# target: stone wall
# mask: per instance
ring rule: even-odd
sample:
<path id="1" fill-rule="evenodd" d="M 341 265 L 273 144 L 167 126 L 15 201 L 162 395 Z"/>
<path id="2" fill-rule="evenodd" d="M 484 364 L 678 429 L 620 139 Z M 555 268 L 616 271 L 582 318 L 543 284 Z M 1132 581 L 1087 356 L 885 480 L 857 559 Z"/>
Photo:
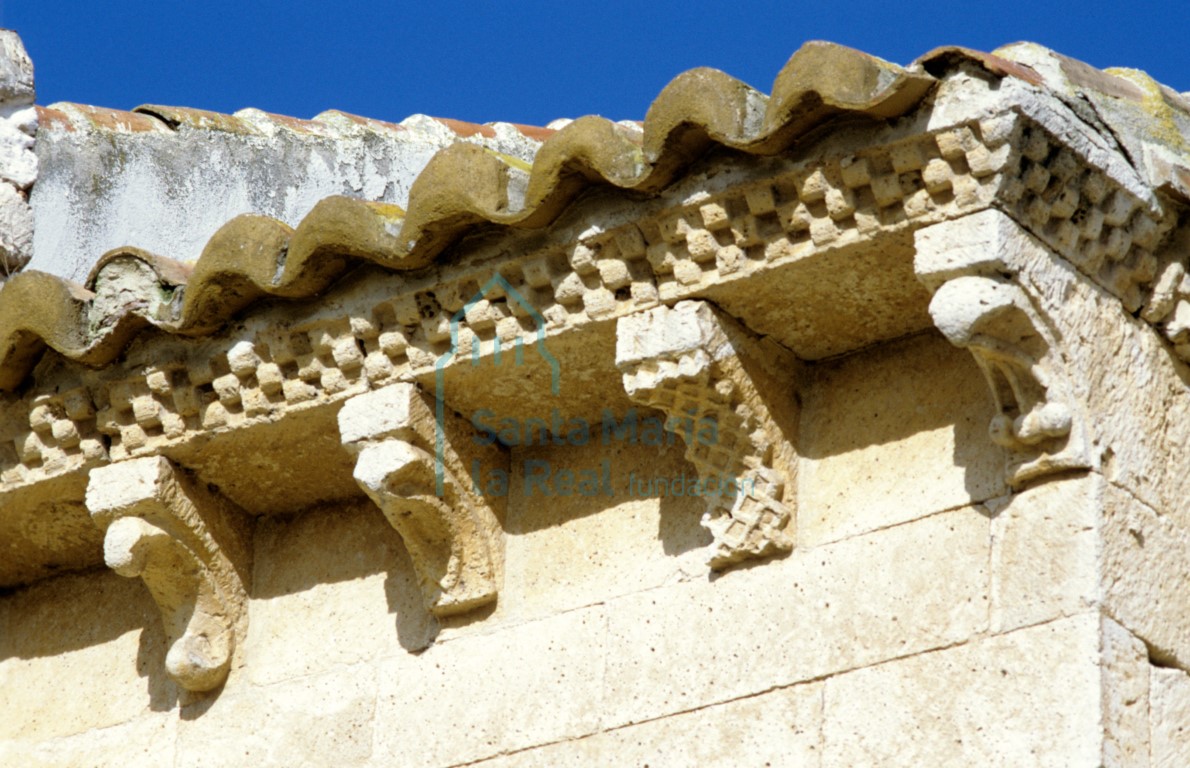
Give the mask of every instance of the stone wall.
<path id="1" fill-rule="evenodd" d="M 1165 129 L 1190 127 L 1190 103 L 1140 75 L 1104 73 L 1029 45 L 994 55 L 945 48 L 904 69 L 831 44 L 810 43 L 792 57 L 768 97 L 709 69 L 675 78 L 639 126 L 586 117 L 556 131 L 423 120 L 396 127 L 334 113 L 306 122 L 248 111 L 230 116 L 156 106 L 125 113 L 67 104 L 39 110 L 35 266 L 4 284 L 0 306 L 0 765 L 213 765 L 1186 766 L 1190 759 L 1190 477 L 1182 456 L 1190 439 L 1190 157 Z M 687 489 L 727 483 L 739 493 L 695 496 Z M 28 63 L 5 42 L 16 83 Z M 4 177 L 24 209 L 26 184 Z"/>
<path id="2" fill-rule="evenodd" d="M 1002 483 L 1003 454 L 983 437 L 991 412 L 980 373 L 967 354 L 930 332 L 811 366 L 798 394 L 802 403 L 799 544 L 793 554 L 707 577 L 700 501 L 688 497 L 644 498 L 627 488 L 628 471 L 669 477 L 693 472 L 678 446 L 520 447 L 511 462 L 541 456 L 577 469 L 608 461 L 614 496 L 527 498 L 515 477 L 507 511 L 504 585 L 495 607 L 440 621 L 425 612 L 405 546 L 377 509 L 363 499 L 256 521 L 248 637 L 222 690 L 205 696 L 182 691 L 162 670 L 166 644 L 156 607 L 141 583 L 105 571 L 66 575 L 15 591 L 0 600 L 0 754 L 5 765 L 588 766 L 1133 765 L 1185 763 L 1190 675 L 1151 664 L 1143 644 L 1096 608 L 1096 523 L 1083 497 L 1105 492 L 1099 475 L 1075 474 L 1014 495 Z"/>

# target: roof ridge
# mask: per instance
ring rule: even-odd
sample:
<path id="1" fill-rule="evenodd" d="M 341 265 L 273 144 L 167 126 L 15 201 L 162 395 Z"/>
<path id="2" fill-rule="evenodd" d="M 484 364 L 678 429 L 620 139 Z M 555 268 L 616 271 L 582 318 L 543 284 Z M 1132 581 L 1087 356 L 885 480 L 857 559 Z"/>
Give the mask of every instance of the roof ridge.
<path id="1" fill-rule="evenodd" d="M 361 116 L 336 109 L 326 109 L 308 120 L 249 107 L 228 113 L 196 108 L 142 103 L 130 111 L 64 101 L 36 107 L 41 121 L 49 126 L 59 126 L 72 131 L 81 121 L 90 126 L 131 132 L 176 130 L 182 126 L 199 130 L 217 130 L 231 133 L 262 134 L 279 127 L 296 133 L 332 136 L 340 135 L 346 130 L 363 130 L 398 133 L 408 130 L 407 121 L 416 118 L 425 118 L 445 128 L 462 139 L 478 135 L 489 139 L 496 136 L 495 126 L 503 125 L 510 126 L 526 138 L 540 142 L 554 133 L 553 128 L 500 121 L 481 124 L 450 118 L 419 115 L 411 115 L 399 123 Z"/>

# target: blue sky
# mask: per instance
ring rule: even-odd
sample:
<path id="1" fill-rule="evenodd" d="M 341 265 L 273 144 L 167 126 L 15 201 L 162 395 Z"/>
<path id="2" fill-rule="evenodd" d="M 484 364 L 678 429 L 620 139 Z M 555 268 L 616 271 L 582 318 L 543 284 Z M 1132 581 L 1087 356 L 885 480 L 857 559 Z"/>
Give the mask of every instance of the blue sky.
<path id="1" fill-rule="evenodd" d="M 786 59 L 805 40 L 826 38 L 903 64 L 944 43 L 989 50 L 1015 40 L 1033 40 L 1101 67 L 1118 65 L 1141 68 L 1180 91 L 1190 91 L 1190 0 L 1080 3 L 936 0 L 777 2 L 750 0 L 525 1 L 333 2 L 253 0 L 0 0 L 0 25 L 19 31 L 35 62 L 40 104 L 64 100 L 128 109 L 144 102 L 230 111 L 249 106 L 304 118 L 331 107 L 395 122 L 415 112 L 480 122 L 495 120 L 542 124 L 556 117 L 600 114 L 614 119 L 641 118 L 654 97 L 675 74 L 696 66 L 714 66 L 765 91 Z"/>

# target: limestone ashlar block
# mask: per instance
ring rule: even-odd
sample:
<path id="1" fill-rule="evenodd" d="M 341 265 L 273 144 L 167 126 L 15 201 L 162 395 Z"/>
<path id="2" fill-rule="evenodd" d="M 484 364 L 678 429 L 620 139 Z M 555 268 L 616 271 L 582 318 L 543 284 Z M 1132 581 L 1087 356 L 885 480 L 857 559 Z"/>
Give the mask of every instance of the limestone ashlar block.
<path id="1" fill-rule="evenodd" d="M 338 667 L 334 673 L 309 675 L 271 685 L 231 686 L 217 699 L 195 703 L 183 709 L 176 725 L 177 763 L 192 768 L 221 768 L 225 766 L 334 766 L 338 768 L 361 768 L 380 764 L 370 760 L 374 737 L 377 672 L 370 664 Z M 119 765 L 163 765 L 159 763 L 125 761 Z"/>
<path id="2" fill-rule="evenodd" d="M 551 445 L 512 448 L 512 488 L 524 488 L 526 463 L 549 460 L 552 472 L 583 471 L 605 462 L 611 494 L 552 496 L 544 504 L 542 495 L 511 494 L 508 499 L 505 580 L 500 602 L 502 616 L 518 620 L 543 617 L 689 578 L 705 578 L 705 550 L 711 538 L 698 522 L 704 505 L 699 497 L 667 495 L 660 498 L 641 491 L 642 475 L 663 480 L 692 474 L 684 458 L 684 446 L 677 444 L 661 446 L 625 443 L 610 450 L 596 441 L 588 445 L 560 449 Z"/>
<path id="3" fill-rule="evenodd" d="M 350 399 L 339 412 L 339 429 L 344 444 L 357 455 L 354 478 L 400 534 L 412 559 L 427 608 L 438 617 L 467 611 L 495 600 L 502 571 L 502 535 L 503 499 L 484 496 L 473 487 L 470 474 L 473 461 L 485 468 L 508 470 L 508 455 L 498 447 L 477 442 L 469 425 L 443 405 L 439 413 L 438 402 L 411 383 L 400 383 Z"/>
<path id="4" fill-rule="evenodd" d="M 0 599 L 0 712 L 0 766 L 24 766 L 39 765 L 24 754 L 27 749 L 107 733 L 146 714 L 146 698 L 162 709 L 177 698 L 179 688 L 163 671 L 168 646 L 163 632 L 156 627 L 158 610 L 142 584 L 110 572 L 80 571 L 37 582 Z M 57 760 L 49 765 L 99 765 L 103 747 L 93 741 L 90 761 Z M 174 713 L 155 711 L 153 715 L 169 719 Z M 124 761 L 113 765 L 133 764 L 126 753 Z M 171 761 L 158 761 L 156 765 L 171 765 Z M 147 738 L 135 742 L 146 745 Z"/>
<path id="5" fill-rule="evenodd" d="M 0 764 L 30 768 L 102 768 L 132 765 L 174 765 L 176 757 L 177 719 L 158 713 L 107 727 L 55 739 L 37 740 L 26 738 L 0 740 Z"/>
<path id="6" fill-rule="evenodd" d="M 722 568 L 747 558 L 762 557 L 792 549 L 796 483 L 796 439 L 797 405 L 793 386 L 800 362 L 786 349 L 758 338 L 706 302 L 684 301 L 671 308 L 663 306 L 621 319 L 617 326 L 616 365 L 623 374 L 624 387 L 632 400 L 665 412 L 668 426 L 686 442 L 686 456 L 701 477 L 706 505 L 702 523 L 715 537 L 709 559 L 713 568 Z"/>
<path id="7" fill-rule="evenodd" d="M 931 332 L 813 366 L 813 375 L 800 392 L 797 546 L 810 547 L 921 518 L 934 513 L 1006 495 L 1003 450 L 983 438 L 993 413 L 981 372 L 967 354 Z"/>
<path id="8" fill-rule="evenodd" d="M 1111 618 L 1100 616 L 1101 635 L 1099 653 L 1101 695 L 1100 702 L 1103 733 L 1101 764 L 1105 766 L 1134 766 L 1147 765 L 1150 753 L 1150 709 L 1151 667 L 1145 643 Z"/>
<path id="9" fill-rule="evenodd" d="M 818 682 L 789 687 L 632 726 L 610 730 L 580 739 L 559 742 L 477 763 L 475 768 L 586 768 L 593 765 L 626 765 L 654 768 L 686 768 L 690 766 L 795 766 L 806 768 L 819 765 L 820 736 L 823 683 Z"/>
<path id="10" fill-rule="evenodd" d="M 105 531 L 104 558 L 108 566 L 124 577 L 141 577 L 159 607 L 170 646 L 165 662 L 168 673 L 189 691 L 208 691 L 224 683 L 237 645 L 247 634 L 247 591 L 251 570 L 250 528 L 245 513 L 190 478 L 163 457 L 145 457 L 94 469 L 90 476 L 85 501 L 94 521 Z"/>
<path id="11" fill-rule="evenodd" d="M 767 691 L 970 641 L 988 631 L 989 527 L 983 508 L 967 507 L 812 548 L 798 547 L 787 557 L 761 567 L 732 569 L 715 580 L 690 581 L 607 601 L 608 643 L 605 679 L 605 728 L 645 721 Z M 926 761 L 915 765 L 948 766 L 953 763 Z M 873 765 L 859 760 L 851 765 Z"/>
<path id="12" fill-rule="evenodd" d="M 1190 764 L 1190 674 L 1180 669 L 1154 667 L 1150 672 L 1150 729 L 1151 767 L 1156 768 L 1176 768 Z"/>
<path id="13" fill-rule="evenodd" d="M 823 736 L 823 768 L 862 766 L 1099 766 L 1146 765 L 1139 754 L 1124 755 L 1112 749 L 1112 731 L 1133 721 L 1147 705 L 1143 697 L 1133 703 L 1134 712 L 1120 713 L 1113 703 L 1134 688 L 1120 689 L 1121 665 L 1142 676 L 1135 653 L 1101 648 L 1102 624 L 1097 613 L 1089 613 L 924 654 L 903 658 L 830 678 L 826 682 Z"/>
<path id="14" fill-rule="evenodd" d="M 399 646 L 412 651 L 423 649 L 435 638 L 439 624 L 424 608 L 413 567 L 395 531 L 367 497 L 344 503 L 334 503 L 309 509 L 293 517 L 270 516 L 260 519 L 255 536 L 255 563 L 251 622 L 243 656 L 248 660 L 242 679 L 254 686 L 266 686 L 289 679 L 319 675 L 394 653 L 394 623 Z M 310 573 L 318 573 L 317 583 L 311 584 Z"/>
<path id="15" fill-rule="evenodd" d="M 1166 514 L 1160 514 L 1125 491 L 1106 483 L 1101 528 L 1103 603 L 1107 612 L 1148 644 L 1150 656 L 1161 662 L 1184 669 L 1190 666 L 1190 573 L 1187 568 L 1190 558 L 1190 534 Z"/>
<path id="16" fill-rule="evenodd" d="M 992 566 L 993 570 L 992 631 L 1004 632 L 1087 611 L 1100 604 L 1100 560 L 1102 551 L 1099 520 L 1103 509 L 1103 480 L 1097 473 L 1086 474 L 1048 481 L 1017 494 L 987 502 L 992 513 Z"/>
<path id="17" fill-rule="evenodd" d="M 434 644 L 419 656 L 400 654 L 379 662 L 374 668 L 378 687 L 375 705 L 376 734 L 371 765 L 410 768 L 439 768 L 461 766 L 497 755 L 593 734 L 607 726 L 602 720 L 607 613 L 602 605 L 559 613 L 544 620 L 521 623 Z"/>

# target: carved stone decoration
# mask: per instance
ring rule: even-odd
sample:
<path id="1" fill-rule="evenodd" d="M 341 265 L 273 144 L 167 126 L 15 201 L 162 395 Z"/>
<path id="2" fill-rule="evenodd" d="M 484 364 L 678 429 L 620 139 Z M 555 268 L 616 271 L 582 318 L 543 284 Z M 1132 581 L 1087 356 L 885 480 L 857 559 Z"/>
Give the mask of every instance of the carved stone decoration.
<path id="1" fill-rule="evenodd" d="M 559 332 L 577 331 L 587 325 L 704 294 L 723 279 L 754 280 L 829 248 L 873 241 L 902 226 L 902 214 L 919 227 L 983 207 L 991 201 L 1012 148 L 1004 116 L 994 116 L 885 144 L 862 143 L 855 153 L 835 158 L 808 157 L 786 171 L 729 187 L 693 202 L 672 198 L 662 210 L 536 247 L 499 249 L 499 273 L 516 285 L 531 286 L 537 311 Z M 332 308 L 317 302 L 319 317 L 293 322 L 293 304 L 245 315 L 245 331 L 213 340 L 196 355 L 188 337 L 163 334 L 147 341 L 155 350 L 144 357 L 163 364 L 86 373 L 82 394 L 94 404 L 92 410 L 56 416 L 55 430 L 83 434 L 82 448 L 103 443 L 87 433 L 107 435 L 111 461 L 163 452 L 186 441 L 195 429 L 251 429 L 265 413 L 277 419 L 322 397 L 343 398 L 400 381 L 423 380 L 450 346 L 450 319 L 474 293 L 475 272 L 466 264 L 443 263 L 432 292 L 417 283 L 390 278 L 389 289 L 366 292 Z M 57 443 L 41 448 L 46 424 L 34 421 L 13 428 L 37 434 L 7 451 L 0 433 L 0 479 L 27 485 L 57 476 L 77 463 L 69 445 L 67 462 L 57 461 Z M 460 318 L 461 335 L 483 335 L 492 324 L 516 330 L 515 305 L 480 301 Z M 52 382 L 21 397 L 22 407 L 33 413 L 40 401 L 63 385 Z M 217 265 L 243 264 L 244 251 L 238 246 L 215 259 Z M 56 307 L 41 287 L 31 286 L 32 306 Z M 253 272 L 272 276 L 279 257 L 273 254 Z M 104 268 L 120 270 L 139 257 L 128 252 Z M 16 365 L 0 364 L 0 390 L 6 373 L 23 379 Z M 167 294 L 178 278 L 162 273 L 159 285 Z M 107 329 L 116 320 L 97 314 L 94 324 Z M 160 259 L 141 263 L 147 271 L 161 268 Z M 119 310 L 118 289 L 105 306 Z M 15 282 L 4 289 L 15 297 Z"/>
<path id="2" fill-rule="evenodd" d="M 247 594 L 245 586 L 251 567 L 250 528 L 242 511 L 177 470 L 165 457 L 146 457 L 95 469 L 90 474 L 85 503 L 94 521 L 105 531 L 104 554 L 106 564 L 122 576 L 142 578 L 160 609 L 170 647 L 166 657 L 166 671 L 187 690 L 199 692 L 214 689 L 225 681 L 237 643 L 245 637 L 247 626 Z"/>
<path id="3" fill-rule="evenodd" d="M 1024 235 L 1013 232 L 1018 226 L 998 211 L 988 211 L 954 222 L 948 222 L 918 234 L 915 270 L 924 284 L 935 291 L 928 309 L 936 326 L 952 344 L 969 350 L 988 382 L 997 412 L 989 427 L 990 438 L 1008 451 L 1006 479 L 1014 489 L 1035 478 L 1054 473 L 1091 467 L 1084 424 L 1064 363 L 1056 331 L 1020 281 L 1013 278 L 1011 244 Z"/>
<path id="4" fill-rule="evenodd" d="M 756 338 L 706 302 L 684 301 L 671 308 L 663 306 L 618 321 L 616 363 L 628 394 L 634 401 L 662 410 L 668 417 L 667 426 L 686 441 L 686 456 L 699 473 L 706 509 L 702 522 L 714 538 L 708 562 L 716 570 L 748 558 L 757 558 L 792 549 L 796 461 L 794 445 L 797 405 L 793 381 L 800 364 L 786 348 Z"/>
<path id="5" fill-rule="evenodd" d="M 498 469 L 507 472 L 508 458 L 499 448 L 474 441 L 469 425 L 451 412 L 437 420 L 435 402 L 412 383 L 400 383 L 350 399 L 338 414 L 342 442 L 357 455 L 354 478 L 367 495 L 376 503 L 405 542 L 429 611 L 438 617 L 466 612 L 496 599 L 502 568 L 502 496 L 482 496 L 471 480 L 471 475 Z"/>

